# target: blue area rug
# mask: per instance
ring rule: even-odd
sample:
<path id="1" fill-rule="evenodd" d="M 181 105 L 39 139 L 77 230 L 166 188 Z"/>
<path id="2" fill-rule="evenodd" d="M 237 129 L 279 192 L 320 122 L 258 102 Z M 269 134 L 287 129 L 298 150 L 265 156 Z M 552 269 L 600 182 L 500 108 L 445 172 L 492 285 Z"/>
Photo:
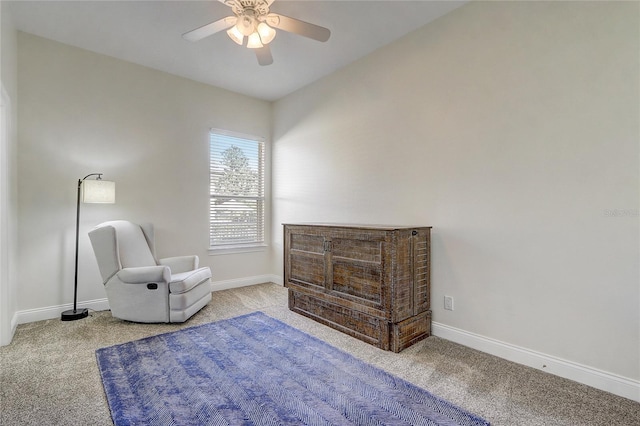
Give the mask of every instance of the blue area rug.
<path id="1" fill-rule="evenodd" d="M 365 363 L 344 352 L 262 313 L 251 314 L 96 350 L 97 359 L 113 420 L 116 425 L 390 425 L 485 425 L 489 423 L 403 380 Z"/>

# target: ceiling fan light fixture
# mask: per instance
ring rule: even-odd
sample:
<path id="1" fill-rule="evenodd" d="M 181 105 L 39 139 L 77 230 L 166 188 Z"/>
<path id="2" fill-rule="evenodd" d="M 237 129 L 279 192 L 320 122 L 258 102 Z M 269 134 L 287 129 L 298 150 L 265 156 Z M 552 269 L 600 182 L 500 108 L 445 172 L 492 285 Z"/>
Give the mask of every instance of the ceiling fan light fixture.
<path id="1" fill-rule="evenodd" d="M 247 48 L 251 48 L 253 49 L 260 48 L 264 47 L 260 39 L 260 35 L 256 32 L 255 32 L 249 35 L 247 44 Z"/>
<path id="2" fill-rule="evenodd" d="M 298 35 L 321 42 L 326 42 L 332 33 L 329 29 L 307 22 L 275 13 L 270 13 L 269 8 L 275 0 L 218 0 L 230 7 L 234 16 L 228 16 L 197 28 L 182 35 L 185 40 L 195 42 L 219 32 L 226 31 L 228 36 L 237 44 L 255 50 L 259 65 L 269 65 L 273 63 L 273 59 L 269 45 L 273 40 L 279 30 Z M 247 44 L 245 45 L 245 37 L 247 37 Z"/>
<path id="3" fill-rule="evenodd" d="M 276 32 L 273 28 L 269 27 L 265 22 L 261 22 L 257 27 L 257 31 L 260 36 L 260 37 L 262 44 L 267 44 L 269 43 L 275 38 Z"/>
<path id="4" fill-rule="evenodd" d="M 236 43 L 240 45 L 243 45 L 244 41 L 244 35 L 238 30 L 236 26 L 234 26 L 228 30 L 227 33 L 230 38 Z"/>
<path id="5" fill-rule="evenodd" d="M 255 18 L 252 13 L 248 10 L 243 15 L 238 17 L 237 22 L 235 26 L 238 30 L 241 33 L 245 36 L 250 36 L 255 30 L 256 26 L 256 22 Z"/>

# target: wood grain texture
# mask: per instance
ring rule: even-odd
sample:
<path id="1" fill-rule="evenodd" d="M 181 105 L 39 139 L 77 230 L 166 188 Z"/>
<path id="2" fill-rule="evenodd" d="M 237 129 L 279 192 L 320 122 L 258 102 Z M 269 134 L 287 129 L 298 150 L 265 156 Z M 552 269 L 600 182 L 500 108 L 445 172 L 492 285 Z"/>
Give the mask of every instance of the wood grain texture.
<path id="1" fill-rule="evenodd" d="M 289 289 L 289 308 L 294 311 L 386 350 L 397 352 L 430 335 L 430 227 L 406 227 L 320 224 L 284 224 L 284 270 L 285 284 Z"/>

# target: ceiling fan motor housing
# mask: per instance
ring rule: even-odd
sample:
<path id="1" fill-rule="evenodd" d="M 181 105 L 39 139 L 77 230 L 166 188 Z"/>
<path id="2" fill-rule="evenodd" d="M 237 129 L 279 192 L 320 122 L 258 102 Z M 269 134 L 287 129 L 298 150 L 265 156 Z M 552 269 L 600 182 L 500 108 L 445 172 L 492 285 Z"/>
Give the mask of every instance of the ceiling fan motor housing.
<path id="1" fill-rule="evenodd" d="M 256 19 L 253 10 L 247 8 L 238 18 L 236 25 L 238 29 L 244 36 L 248 36 L 253 33 L 256 29 Z"/>
<path id="2" fill-rule="evenodd" d="M 254 18 L 258 19 L 265 16 L 269 13 L 269 5 L 273 2 L 269 2 L 266 0 L 225 0 L 224 3 L 231 7 L 233 12 L 239 17 L 243 16 L 250 10 Z"/>

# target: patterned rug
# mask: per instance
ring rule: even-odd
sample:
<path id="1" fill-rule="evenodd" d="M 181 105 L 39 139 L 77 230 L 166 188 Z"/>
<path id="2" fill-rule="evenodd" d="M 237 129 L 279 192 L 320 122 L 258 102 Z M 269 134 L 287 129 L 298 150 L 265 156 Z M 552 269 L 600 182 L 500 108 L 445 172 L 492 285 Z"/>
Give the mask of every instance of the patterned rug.
<path id="1" fill-rule="evenodd" d="M 486 421 L 455 406 L 401 379 L 363 362 L 344 352 L 262 313 L 251 314 L 147 338 L 97 350 L 96 355 L 113 420 L 116 425 L 416 425 L 490 425 Z"/>

